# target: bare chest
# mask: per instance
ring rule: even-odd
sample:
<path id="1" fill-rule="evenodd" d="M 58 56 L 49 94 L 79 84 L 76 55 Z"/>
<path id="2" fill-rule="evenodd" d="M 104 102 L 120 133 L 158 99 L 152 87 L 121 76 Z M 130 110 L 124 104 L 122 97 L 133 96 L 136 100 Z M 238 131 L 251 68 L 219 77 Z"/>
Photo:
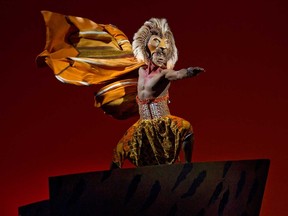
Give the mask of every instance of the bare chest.
<path id="1" fill-rule="evenodd" d="M 141 76 L 138 81 L 141 86 L 141 90 L 142 89 L 145 90 L 143 89 L 151 90 L 156 86 L 158 81 L 159 81 L 160 77 L 158 73 L 152 72 L 154 73 L 146 74 L 146 73 Z"/>
<path id="2" fill-rule="evenodd" d="M 163 79 L 163 76 L 158 72 L 152 72 L 154 73 L 146 74 L 142 74 L 142 76 L 139 76 L 138 83 L 138 95 L 142 98 L 150 98 L 157 97 L 161 95 L 162 95 L 169 86 L 169 82 L 165 82 Z"/>

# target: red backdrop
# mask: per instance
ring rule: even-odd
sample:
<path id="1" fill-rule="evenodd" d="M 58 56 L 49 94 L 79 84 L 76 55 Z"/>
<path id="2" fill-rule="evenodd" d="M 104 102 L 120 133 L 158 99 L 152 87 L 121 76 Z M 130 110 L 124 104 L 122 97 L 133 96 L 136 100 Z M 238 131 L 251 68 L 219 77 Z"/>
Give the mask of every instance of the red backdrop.
<path id="1" fill-rule="evenodd" d="M 123 2 L 114 0 L 98 2 L 94 0 L 78 1 L 74 0 L 66 1 L 22 1 L 0 1 L 1 42 L 0 129 L 0 164 L 1 176 L 0 180 L 1 196 L 0 214 L 8 216 L 17 215 L 17 207 L 48 198 L 48 177 L 66 174 L 109 169 L 113 148 L 126 130 L 136 119 L 118 121 L 104 115 L 101 110 L 93 107 L 93 97 L 94 87 L 80 87 L 63 84 L 57 81 L 49 68 L 43 69 L 36 68 L 35 57 L 43 50 L 45 43 L 45 29 L 40 10 L 49 10 L 65 14 L 85 17 L 100 23 L 112 23 L 124 31 L 131 40 L 133 35 L 146 20 L 152 17 L 163 17 L 167 18 L 175 37 L 179 53 L 176 69 L 191 66 L 200 66 L 205 68 L 207 72 L 193 79 L 178 81 L 173 83 L 170 92 L 172 113 L 190 121 L 194 127 L 196 140 L 192 161 L 216 161 L 267 158 L 272 159 L 261 212 L 261 216 L 284 215 L 287 209 L 287 132 L 288 109 L 287 86 L 288 14 L 287 1 L 281 0 L 252 1 L 248 0 L 238 1 L 190 1 L 180 0 L 173 2 L 148 0 L 144 2 L 129 0 Z"/>

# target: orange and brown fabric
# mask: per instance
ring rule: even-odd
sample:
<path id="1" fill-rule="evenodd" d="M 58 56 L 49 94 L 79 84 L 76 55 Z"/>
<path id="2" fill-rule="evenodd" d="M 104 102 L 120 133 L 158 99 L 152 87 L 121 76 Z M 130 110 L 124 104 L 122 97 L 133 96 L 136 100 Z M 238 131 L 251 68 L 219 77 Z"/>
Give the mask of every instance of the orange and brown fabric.
<path id="1" fill-rule="evenodd" d="M 68 16 L 48 11 L 42 11 L 46 27 L 46 44 L 43 52 L 37 56 L 36 61 L 39 67 L 48 66 L 52 69 L 57 79 L 62 82 L 81 86 L 86 85 L 107 84 L 124 79 L 138 77 L 138 68 L 145 64 L 143 63 L 138 63 L 132 52 L 132 47 L 126 35 L 116 27 L 109 24 L 98 24 L 88 19 L 74 16 Z M 125 95 L 126 88 L 119 88 L 120 95 Z M 110 108 L 107 104 L 97 101 L 97 107 L 101 107 L 105 105 Z M 105 97 L 110 97 L 109 91 L 105 91 Z M 130 103 L 135 103 L 135 99 Z M 117 95 L 113 95 L 114 99 Z M 132 104 L 128 103 L 129 107 Z"/>
<path id="2" fill-rule="evenodd" d="M 130 118 L 128 117 L 139 115 L 138 106 L 136 102 L 137 90 L 137 79 L 125 79 L 123 80 L 117 81 L 105 86 L 98 91 L 95 95 L 95 107 L 100 107 L 104 110 L 105 114 L 109 115 L 115 118 L 120 120 Z"/>
<path id="3" fill-rule="evenodd" d="M 119 167 L 121 167 L 126 159 L 130 161 L 136 166 L 156 165 L 163 164 L 174 164 L 179 158 L 179 154 L 182 144 L 186 138 L 193 134 L 193 130 L 191 124 L 187 121 L 179 117 L 171 115 L 168 106 L 169 96 L 168 94 L 151 100 L 140 100 L 137 96 L 137 100 L 140 118 L 135 124 L 130 127 L 114 149 L 113 159 L 113 163 Z"/>
<path id="4" fill-rule="evenodd" d="M 164 117 L 152 119 L 140 119 L 131 127 L 127 131 L 119 142 L 114 150 L 114 154 L 113 163 L 121 168 L 126 158 L 127 159 L 136 166 L 156 165 L 163 164 L 174 164 L 179 158 L 179 154 L 183 142 L 185 138 L 193 134 L 192 126 L 189 122 L 176 116 L 169 115 Z"/>

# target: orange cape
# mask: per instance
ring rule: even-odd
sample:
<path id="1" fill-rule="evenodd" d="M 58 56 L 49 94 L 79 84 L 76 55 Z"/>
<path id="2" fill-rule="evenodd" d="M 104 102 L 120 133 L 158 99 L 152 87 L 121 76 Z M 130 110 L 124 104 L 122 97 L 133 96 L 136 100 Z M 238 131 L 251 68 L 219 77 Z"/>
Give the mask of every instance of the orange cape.
<path id="1" fill-rule="evenodd" d="M 112 25 L 98 24 L 88 19 L 80 17 L 69 16 L 47 11 L 42 11 L 46 27 L 46 44 L 43 52 L 37 56 L 36 61 L 39 67 L 48 66 L 52 69 L 57 79 L 62 82 L 82 86 L 102 84 L 106 85 L 95 95 L 95 106 L 100 107 L 108 114 L 118 119 L 125 119 L 138 112 L 136 103 L 138 68 L 144 65 L 144 62 L 138 62 L 133 54 L 132 47 L 126 35 L 120 30 Z"/>

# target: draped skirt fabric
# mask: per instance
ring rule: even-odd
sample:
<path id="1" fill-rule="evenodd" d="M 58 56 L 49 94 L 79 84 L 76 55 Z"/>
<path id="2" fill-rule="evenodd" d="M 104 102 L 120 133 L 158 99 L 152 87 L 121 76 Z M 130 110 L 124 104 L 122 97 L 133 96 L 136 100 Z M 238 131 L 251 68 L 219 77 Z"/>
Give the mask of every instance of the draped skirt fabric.
<path id="1" fill-rule="evenodd" d="M 153 119 L 140 119 L 135 124 L 130 127 L 122 138 L 118 143 L 116 148 L 114 150 L 114 155 L 113 162 L 120 167 L 122 167 L 124 160 L 127 159 L 131 161 L 136 167 L 141 166 L 163 164 L 171 164 L 175 162 L 179 159 L 179 154 L 182 144 L 186 137 L 193 134 L 192 125 L 187 121 L 179 117 L 169 115 L 164 117 Z"/>

